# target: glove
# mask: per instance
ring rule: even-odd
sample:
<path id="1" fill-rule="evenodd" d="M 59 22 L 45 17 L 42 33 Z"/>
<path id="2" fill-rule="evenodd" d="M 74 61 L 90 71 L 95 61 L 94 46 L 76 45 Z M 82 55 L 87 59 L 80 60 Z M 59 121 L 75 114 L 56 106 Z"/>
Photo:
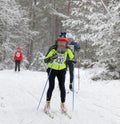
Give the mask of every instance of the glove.
<path id="1" fill-rule="evenodd" d="M 69 84 L 69 88 L 72 92 L 73 89 L 72 87 L 72 83 Z"/>
<path id="2" fill-rule="evenodd" d="M 67 65 L 68 64 L 71 63 L 76 64 L 78 62 L 75 60 L 66 60 Z"/>
<path id="3" fill-rule="evenodd" d="M 43 60 L 45 61 L 43 62 L 47 63 L 51 62 L 55 59 L 59 57 L 57 56 L 59 55 L 55 54 L 53 56 Z"/>
<path id="4" fill-rule="evenodd" d="M 75 60 L 71 60 L 69 61 L 75 64 L 78 62 Z"/>
<path id="5" fill-rule="evenodd" d="M 53 60 L 58 58 L 58 57 L 57 53 L 56 55 L 55 53 L 51 58 L 50 56 L 51 60 Z"/>

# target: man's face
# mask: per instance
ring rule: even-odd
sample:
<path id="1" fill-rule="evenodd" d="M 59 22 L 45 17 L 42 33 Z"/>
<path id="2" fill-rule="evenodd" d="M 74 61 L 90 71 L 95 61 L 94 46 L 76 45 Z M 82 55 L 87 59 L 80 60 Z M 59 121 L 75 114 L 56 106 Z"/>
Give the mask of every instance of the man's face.
<path id="1" fill-rule="evenodd" d="M 17 49 L 18 52 L 20 52 L 20 49 Z"/>
<path id="2" fill-rule="evenodd" d="M 68 40 L 68 42 L 72 42 L 74 40 L 71 38 L 67 38 Z"/>
<path id="3" fill-rule="evenodd" d="M 58 41 L 57 45 L 61 47 L 65 47 L 66 46 L 66 42 L 64 42 Z"/>

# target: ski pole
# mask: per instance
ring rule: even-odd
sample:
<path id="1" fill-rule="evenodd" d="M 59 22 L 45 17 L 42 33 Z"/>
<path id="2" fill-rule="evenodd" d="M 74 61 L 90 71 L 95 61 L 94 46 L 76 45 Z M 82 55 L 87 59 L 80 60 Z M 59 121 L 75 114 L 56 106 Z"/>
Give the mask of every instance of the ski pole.
<path id="1" fill-rule="evenodd" d="M 78 65 L 78 92 L 80 89 L 80 67 Z"/>
<path id="2" fill-rule="evenodd" d="M 78 51 L 77 55 L 78 53 L 78 65 L 77 63 L 78 71 L 78 92 L 80 89 L 80 56 Z"/>
<path id="3" fill-rule="evenodd" d="M 72 111 L 74 111 L 74 91 L 75 93 L 74 88 L 74 78 L 73 76 L 73 81 L 72 86 L 73 90 L 72 97 Z M 74 74 L 74 69 L 73 72 Z"/>
<path id="4" fill-rule="evenodd" d="M 42 94 L 40 98 L 39 103 L 37 107 L 37 111 L 38 110 L 42 100 L 46 87 L 49 80 L 50 75 L 52 70 L 52 68 L 50 68 L 50 73 L 49 71 L 48 77 L 46 81 L 45 85 L 43 89 Z"/>

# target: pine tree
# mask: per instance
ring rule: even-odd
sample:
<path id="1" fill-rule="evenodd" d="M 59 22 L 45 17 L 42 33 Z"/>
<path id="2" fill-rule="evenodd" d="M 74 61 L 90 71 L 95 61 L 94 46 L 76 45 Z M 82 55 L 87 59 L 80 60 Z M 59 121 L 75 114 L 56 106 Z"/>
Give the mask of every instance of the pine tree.
<path id="1" fill-rule="evenodd" d="M 93 42 L 92 43 L 93 39 L 91 39 L 91 35 L 94 35 L 97 31 L 97 25 L 92 21 L 93 19 L 99 22 L 100 22 L 100 18 L 99 20 L 98 16 L 103 16 L 104 10 L 100 1 L 92 0 L 89 1 L 85 0 L 80 0 L 82 1 L 77 0 L 73 0 L 72 2 L 71 0 L 70 6 L 71 6 L 69 18 L 64 21 L 63 20 L 63 25 L 67 30 L 68 32 L 72 32 L 72 34 L 76 36 L 76 41 L 80 43 L 81 45 L 81 51 L 80 56 L 81 54 L 81 60 L 84 60 L 86 66 L 87 65 L 91 64 L 92 61 L 96 61 L 97 59 L 95 55 L 95 47 L 92 46 Z M 101 10 L 99 9 L 100 7 L 101 9 Z"/>
<path id="2" fill-rule="evenodd" d="M 27 58 L 28 62 L 27 67 L 29 69 L 35 69 L 40 70 L 44 67 L 40 66 L 41 65 L 41 61 L 37 61 L 39 56 L 37 55 L 45 55 L 49 47 L 55 43 L 55 40 L 58 35 L 61 31 L 62 29 L 62 25 L 61 20 L 66 17 L 64 13 L 65 13 L 65 1 L 63 0 L 59 1 L 53 0 L 30 0 L 28 4 L 28 1 L 24 1 L 18 0 L 21 4 L 23 6 L 27 6 L 28 14 L 29 12 L 30 24 L 30 29 L 39 32 L 35 37 L 31 37 L 33 38 L 33 40 L 29 42 L 28 47 L 29 50 L 26 51 L 28 51 Z M 32 63 L 37 63 L 37 65 L 34 64 Z"/>
<path id="3" fill-rule="evenodd" d="M 120 9 L 120 4 L 118 0 L 113 0 L 115 1 L 111 1 L 108 6 L 108 12 L 105 16 L 105 17 L 100 18 L 103 20 L 101 25 L 98 26 L 98 30 L 99 30 L 96 36 L 94 36 L 92 37 L 96 39 L 95 43 L 99 44 L 100 47 L 97 50 L 97 55 L 99 56 L 99 60 L 101 63 L 105 63 L 108 71 L 109 71 L 109 77 L 112 78 L 120 78 L 120 46 L 119 48 L 120 44 L 119 34 L 120 30 L 120 13 L 119 15 Z M 96 37 L 97 35 L 97 39 Z"/>
<path id="4" fill-rule="evenodd" d="M 74 34 L 78 37 L 76 40 L 81 43 L 81 56 L 83 53 L 83 56 L 81 57 L 85 62 L 84 56 L 84 54 L 87 59 L 89 58 L 91 61 L 91 59 L 96 60 L 100 63 L 104 63 L 109 71 L 112 71 L 117 73 L 117 77 L 119 77 L 120 69 L 119 71 L 120 59 L 120 55 L 119 57 L 120 50 L 119 46 L 120 46 L 119 34 L 120 30 L 120 23 L 119 19 L 120 15 L 119 16 L 120 8 L 120 4 L 118 0 L 111 0 L 111 2 L 104 3 L 104 1 L 99 1 L 93 0 L 89 1 L 85 0 L 80 1 L 74 0 L 75 1 L 71 1 L 71 11 L 69 19 L 65 19 L 67 20 L 63 21 L 63 25 L 66 29 Z M 114 75 L 110 77 L 116 77 Z"/>
<path id="5" fill-rule="evenodd" d="M 14 51 L 18 46 L 21 47 L 25 48 L 25 44 L 27 44 L 28 40 L 30 37 L 32 33 L 32 31 L 30 31 L 28 23 L 28 18 L 26 18 L 26 16 L 27 12 L 21 9 L 21 6 L 18 5 L 15 1 L 16 0 L 1 0 L 0 3 L 0 28 L 1 26 L 0 35 L 0 54 L 1 52 L 0 60 L 3 68 L 12 68 L 13 66 L 13 57 Z"/>

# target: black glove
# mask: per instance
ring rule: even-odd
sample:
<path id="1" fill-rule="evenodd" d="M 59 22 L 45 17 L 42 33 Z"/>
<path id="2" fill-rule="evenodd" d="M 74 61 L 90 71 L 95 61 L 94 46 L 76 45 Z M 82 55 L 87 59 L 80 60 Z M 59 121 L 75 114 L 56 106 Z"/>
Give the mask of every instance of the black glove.
<path id="1" fill-rule="evenodd" d="M 69 61 L 75 64 L 78 62 L 75 60 L 71 60 Z"/>
<path id="2" fill-rule="evenodd" d="M 67 65 L 68 64 L 71 63 L 76 64 L 78 62 L 75 60 L 66 60 Z"/>
<path id="3" fill-rule="evenodd" d="M 72 87 L 72 83 L 69 84 L 69 88 L 72 92 L 73 89 Z"/>
<path id="4" fill-rule="evenodd" d="M 58 58 L 58 57 L 57 53 L 56 55 L 55 53 L 51 58 L 50 56 L 51 60 L 53 60 Z"/>
<path id="5" fill-rule="evenodd" d="M 57 56 L 59 55 L 55 54 L 53 56 L 43 60 L 45 61 L 43 62 L 47 63 L 51 62 L 55 59 L 59 57 Z"/>

